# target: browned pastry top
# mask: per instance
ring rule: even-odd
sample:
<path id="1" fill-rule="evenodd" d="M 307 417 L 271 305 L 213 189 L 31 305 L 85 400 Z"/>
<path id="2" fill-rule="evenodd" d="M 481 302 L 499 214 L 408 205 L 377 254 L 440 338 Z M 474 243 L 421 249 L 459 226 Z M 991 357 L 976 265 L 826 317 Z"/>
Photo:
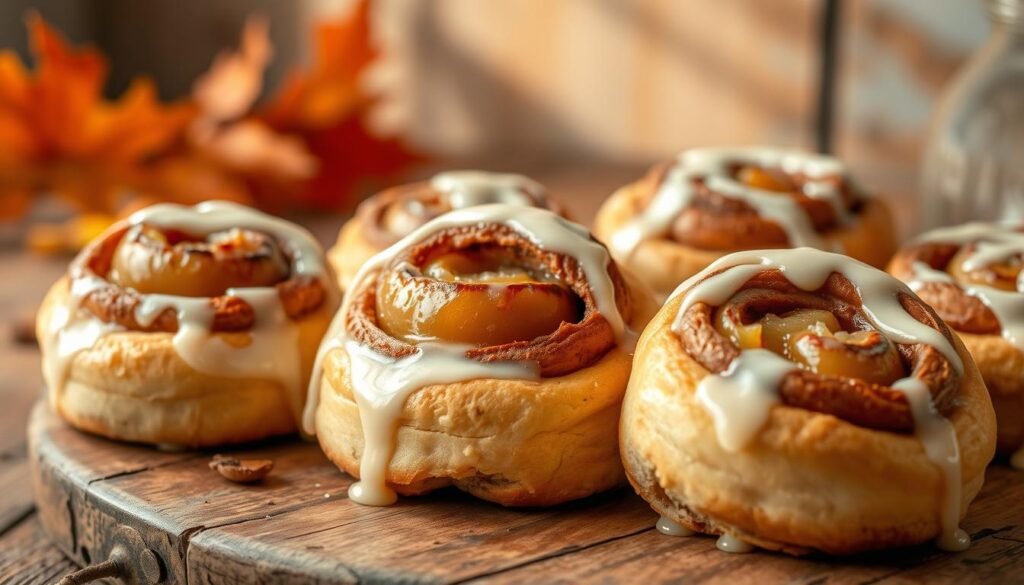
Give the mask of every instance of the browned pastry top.
<path id="1" fill-rule="evenodd" d="M 694 178 L 695 192 L 687 207 L 673 220 L 670 231 L 671 238 L 681 244 L 705 250 L 732 251 L 765 248 L 783 248 L 791 245 L 786 233 L 780 225 L 771 219 L 763 217 L 745 201 L 716 192 L 702 178 Z M 822 232 L 838 227 L 840 219 L 829 201 L 808 197 L 802 190 L 809 177 L 796 173 L 788 173 L 778 169 L 743 166 L 737 163 L 729 167 L 729 175 L 752 188 L 776 192 L 778 196 L 792 198 L 806 215 L 816 231 Z M 675 162 L 668 161 L 653 167 L 640 183 L 644 195 L 639 202 L 640 207 L 648 207 Z M 847 211 L 858 212 L 863 200 L 848 179 L 842 174 L 815 180 L 835 186 Z"/>
<path id="2" fill-rule="evenodd" d="M 387 226 L 391 216 L 404 215 L 405 223 L 413 227 L 417 227 L 453 209 L 444 196 L 432 186 L 430 181 L 422 181 L 389 188 L 366 199 L 357 207 L 356 216 L 361 220 L 364 237 L 376 246 L 385 247 L 397 242 L 404 233 L 396 233 Z M 564 216 L 564 210 L 559 204 L 547 198 L 540 198 L 525 189 L 521 194 L 530 200 L 534 206 L 548 209 Z"/>

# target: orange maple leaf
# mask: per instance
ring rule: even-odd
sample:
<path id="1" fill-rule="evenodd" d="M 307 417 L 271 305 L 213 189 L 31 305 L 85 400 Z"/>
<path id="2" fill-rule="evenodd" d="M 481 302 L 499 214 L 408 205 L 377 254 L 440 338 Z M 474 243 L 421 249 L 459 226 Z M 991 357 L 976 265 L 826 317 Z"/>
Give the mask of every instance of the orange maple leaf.
<path id="1" fill-rule="evenodd" d="M 187 104 L 161 105 L 152 82 L 146 79 L 137 79 L 117 102 L 107 102 L 101 94 L 108 73 L 107 62 L 95 48 L 74 49 L 36 13 L 30 13 L 27 20 L 36 67 L 31 74 L 12 51 L 0 51 L 0 217 L 5 211 L 16 213 L 24 207 L 29 197 L 39 193 L 52 192 L 68 200 L 79 209 L 114 212 L 126 190 L 131 190 L 138 173 L 149 157 L 168 148 L 179 139 L 195 108 Z"/>
<path id="2" fill-rule="evenodd" d="M 359 0 L 347 17 L 316 23 L 314 31 L 313 66 L 307 71 L 292 71 L 274 100 L 264 109 L 263 114 L 275 127 L 292 129 L 328 127 L 353 114 L 355 109 L 369 100 L 360 86 L 364 70 L 377 58 L 378 51 L 371 38 L 370 3 L 366 0 Z"/>
<path id="3" fill-rule="evenodd" d="M 363 74 L 380 54 L 372 38 L 369 0 L 359 0 L 347 17 L 316 23 L 314 33 L 314 59 L 309 71 L 293 71 L 279 93 L 260 113 L 270 126 L 280 131 L 301 136 L 311 152 L 319 161 L 319 172 L 303 184 L 298 195 L 305 204 L 318 208 L 349 209 L 357 202 L 356 190 L 370 180 L 388 179 L 422 158 L 397 138 L 376 136 L 368 121 L 375 97 L 367 92 L 362 85 Z"/>

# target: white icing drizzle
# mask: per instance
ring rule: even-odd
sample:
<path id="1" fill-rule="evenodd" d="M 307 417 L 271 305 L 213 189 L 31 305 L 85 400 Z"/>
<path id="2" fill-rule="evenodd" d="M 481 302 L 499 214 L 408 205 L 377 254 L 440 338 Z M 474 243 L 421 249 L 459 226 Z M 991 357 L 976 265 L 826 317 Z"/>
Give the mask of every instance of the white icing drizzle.
<path id="1" fill-rule="evenodd" d="M 632 218 L 619 230 L 611 236 L 611 249 L 619 261 L 626 261 L 642 241 L 665 235 L 678 215 L 688 208 L 695 193 L 694 181 L 702 180 L 713 192 L 748 203 L 761 216 L 778 224 L 786 234 L 792 247 L 809 246 L 821 249 L 832 247 L 815 230 L 806 212 L 791 198 L 781 194 L 747 186 L 730 175 L 730 166 L 738 164 L 780 169 L 785 173 L 805 175 L 808 179 L 803 188 L 804 195 L 829 202 L 840 225 L 848 223 L 850 217 L 839 191 L 825 179 L 846 174 L 845 167 L 836 158 L 794 150 L 760 147 L 702 148 L 683 151 L 667 173 L 647 208 Z"/>
<path id="2" fill-rule="evenodd" d="M 718 442 L 726 451 L 737 452 L 743 449 L 765 424 L 773 406 L 779 402 L 777 388 L 785 375 L 798 368 L 796 364 L 766 349 L 752 349 L 741 352 L 739 357 L 731 362 L 726 371 L 719 375 L 708 375 L 698 384 L 696 395 L 699 402 L 713 417 Z"/>
<path id="3" fill-rule="evenodd" d="M 344 346 L 351 363 L 351 374 L 363 432 L 364 444 L 360 464 L 360 480 L 349 488 L 349 497 L 360 504 L 378 506 L 390 505 L 396 501 L 396 495 L 386 484 L 386 472 L 395 448 L 395 424 L 400 418 L 405 401 L 412 392 L 425 386 L 478 378 L 511 379 L 534 379 L 539 377 L 536 364 L 506 363 L 484 363 L 465 357 L 465 352 L 471 346 L 436 343 L 422 343 L 417 346 L 417 352 L 399 359 L 383 356 L 353 340 L 346 340 Z"/>
<path id="4" fill-rule="evenodd" d="M 687 527 L 677 523 L 671 519 L 661 515 L 656 524 L 656 529 L 662 534 L 670 536 L 690 536 L 696 533 Z"/>
<path id="5" fill-rule="evenodd" d="M 349 488 L 349 497 L 358 503 L 369 505 L 387 505 L 395 501 L 395 494 L 385 483 L 387 468 L 395 448 L 395 436 L 402 409 L 408 396 L 424 386 L 457 382 L 480 378 L 531 379 L 539 377 L 536 364 L 480 362 L 465 357 L 466 346 L 442 343 L 420 343 L 415 354 L 399 359 L 385 357 L 353 340 L 346 339 L 345 320 L 353 295 L 348 295 L 320 348 L 308 390 L 306 408 L 303 419 L 305 433 L 315 435 L 315 417 L 321 382 L 323 361 L 333 349 L 344 348 L 351 363 L 351 381 L 359 408 L 364 440 L 363 456 L 360 461 L 360 480 Z M 366 279 L 377 273 L 401 252 L 440 231 L 456 226 L 498 224 L 509 226 L 543 249 L 575 258 L 585 273 L 598 309 L 611 325 L 620 345 L 633 344 L 636 335 L 629 329 L 616 305 L 614 285 L 607 269 L 611 260 L 607 250 L 593 239 L 586 229 L 544 209 L 511 205 L 493 204 L 456 210 L 434 219 L 369 260 L 354 277 L 351 290 L 359 290 Z"/>
<path id="6" fill-rule="evenodd" d="M 752 552 L 756 547 L 749 543 L 727 533 L 720 535 L 716 542 L 716 548 L 722 552 L 738 554 L 742 554 Z"/>
<path id="7" fill-rule="evenodd" d="M 92 347 L 103 337 L 109 333 L 122 330 L 119 325 L 101 321 L 79 306 L 82 300 L 90 293 L 107 285 L 104 280 L 91 274 L 87 274 L 70 281 L 69 290 L 72 302 L 68 305 L 55 305 L 51 313 L 48 329 L 45 333 L 49 341 L 48 347 L 53 348 L 43 356 L 43 374 L 48 387 L 55 396 L 59 396 L 65 387 L 71 362 L 78 353 Z"/>
<path id="8" fill-rule="evenodd" d="M 246 343 L 232 344 L 211 333 L 214 311 L 207 298 L 156 294 L 141 295 L 134 316 L 139 325 L 148 326 L 166 309 L 175 310 L 179 329 L 173 336 L 173 345 L 180 358 L 197 371 L 210 375 L 237 378 L 257 377 L 277 380 L 285 390 L 295 421 L 300 422 L 302 407 L 302 376 L 298 326 L 286 316 L 276 287 L 247 287 L 227 290 L 225 295 L 241 298 L 254 309 L 254 322 Z M 196 237 L 234 228 L 244 228 L 273 236 L 291 260 L 292 275 L 318 277 L 325 287 L 329 304 L 335 302 L 337 293 L 331 280 L 325 277 L 321 248 L 311 234 L 297 225 L 231 202 L 209 201 L 193 207 L 165 204 L 151 206 L 114 225 L 103 237 L 126 226 L 143 223 L 164 229 L 178 229 Z M 53 391 L 62 393 L 71 360 L 81 351 L 91 348 L 106 334 L 125 330 L 118 325 L 106 323 L 80 307 L 82 300 L 91 292 L 110 284 L 86 269 L 72 275 L 70 287 L 72 309 L 57 308 L 49 325 L 52 351 L 45 356 L 47 381 Z"/>
<path id="9" fill-rule="evenodd" d="M 504 204 L 526 206 L 542 205 L 546 202 L 545 188 L 539 183 L 523 175 L 494 173 L 479 171 L 464 170 L 439 173 L 430 180 L 431 187 L 441 194 L 453 210 L 488 204 Z"/>
<path id="10" fill-rule="evenodd" d="M 916 378 L 908 377 L 893 383 L 892 388 L 904 394 L 910 406 L 914 422 L 915 434 L 921 442 L 926 454 L 939 468 L 944 480 L 944 494 L 940 511 L 942 530 L 936 542 L 941 549 L 952 551 L 966 550 L 970 543 L 970 538 L 958 525 L 961 514 L 961 464 L 956 431 L 952 424 L 935 409 L 929 389 L 922 381 Z"/>
<path id="11" fill-rule="evenodd" d="M 725 256 L 681 285 L 671 296 L 684 295 L 672 328 L 678 332 L 684 313 L 698 301 L 720 306 L 752 277 L 765 270 L 778 269 L 798 288 L 808 291 L 818 290 L 833 271 L 843 274 L 856 288 L 862 300 L 864 313 L 878 331 L 895 343 L 930 345 L 943 354 L 958 373 L 963 373 L 963 363 L 952 344 L 939 332 L 916 320 L 904 310 L 898 299 L 901 292 L 910 293 L 910 288 L 885 273 L 845 256 L 805 248 L 801 249 L 741 252 Z M 708 374 L 698 385 L 697 398 L 713 418 L 719 443 L 727 451 L 738 452 L 755 437 L 768 419 L 771 409 L 778 401 L 778 386 L 783 376 L 799 366 L 764 349 L 747 349 L 721 374 Z M 908 377 L 894 383 L 893 388 L 904 393 L 911 407 L 916 434 L 929 458 L 937 465 L 943 476 L 945 493 L 940 513 L 942 531 L 937 543 L 941 548 L 954 551 L 970 542 L 958 528 L 961 499 L 960 459 L 955 428 L 935 409 L 926 386 L 916 378 Z"/>
<path id="12" fill-rule="evenodd" d="M 963 245 L 974 243 L 976 247 L 969 256 L 963 259 L 961 267 L 964 271 L 972 271 L 1005 261 L 1017 255 L 1024 255 L 1024 233 L 1013 231 L 1010 226 L 1003 224 L 975 222 L 949 228 L 941 228 L 925 234 L 916 240 L 917 242 L 944 243 Z M 1024 282 L 1024 270 L 1018 277 L 1015 291 L 1007 291 L 979 284 L 959 283 L 948 273 L 934 269 L 922 262 L 915 262 L 912 267 L 913 272 L 909 284 L 914 290 L 919 290 L 925 282 L 940 282 L 958 285 L 966 294 L 977 297 L 992 311 L 1000 323 L 1002 336 L 1019 349 L 1024 350 Z"/>

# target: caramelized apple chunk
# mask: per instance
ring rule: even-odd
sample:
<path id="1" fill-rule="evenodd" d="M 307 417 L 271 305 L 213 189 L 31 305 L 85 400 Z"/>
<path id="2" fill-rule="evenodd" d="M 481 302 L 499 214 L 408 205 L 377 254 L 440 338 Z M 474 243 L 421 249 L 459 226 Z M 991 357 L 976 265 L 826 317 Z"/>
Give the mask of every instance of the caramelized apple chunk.
<path id="1" fill-rule="evenodd" d="M 144 294 L 165 294 L 195 297 L 212 297 L 222 295 L 230 288 L 272 286 L 286 279 L 290 273 L 287 259 L 274 240 L 267 235 L 244 229 L 233 229 L 211 234 L 204 239 L 192 238 L 178 231 L 163 231 L 150 226 L 138 225 L 128 231 L 115 249 L 107 279 L 120 286 L 133 289 Z"/>
<path id="2" fill-rule="evenodd" d="M 757 189 L 768 191 L 783 193 L 794 192 L 798 190 L 798 186 L 784 173 L 780 171 L 754 166 L 747 165 L 739 168 L 736 172 L 736 179 L 747 186 Z"/>
<path id="3" fill-rule="evenodd" d="M 1020 256 L 1013 256 L 1001 262 L 991 264 L 971 270 L 967 270 L 964 265 L 974 252 L 973 246 L 964 246 L 950 261 L 947 269 L 957 282 L 967 285 L 978 284 L 1006 291 L 1017 291 L 1019 278 L 1024 264 L 1024 259 Z"/>
<path id="4" fill-rule="evenodd" d="M 552 333 L 564 322 L 577 322 L 582 316 L 582 302 L 568 287 L 530 269 L 510 264 L 506 259 L 482 253 L 460 252 L 446 254 L 427 263 L 419 274 L 398 270 L 378 284 L 376 313 L 380 328 L 393 337 L 412 343 L 427 341 L 440 341 L 486 346 L 529 340 Z"/>
<path id="5" fill-rule="evenodd" d="M 877 331 L 846 332 L 831 312 L 815 309 L 798 309 L 779 315 L 769 313 L 752 323 L 743 323 L 738 317 L 738 312 L 727 307 L 718 309 L 715 324 L 717 331 L 741 349 L 764 348 L 784 357 L 813 372 L 830 375 L 862 379 L 872 383 L 889 384 L 905 375 L 903 363 L 894 344 Z"/>

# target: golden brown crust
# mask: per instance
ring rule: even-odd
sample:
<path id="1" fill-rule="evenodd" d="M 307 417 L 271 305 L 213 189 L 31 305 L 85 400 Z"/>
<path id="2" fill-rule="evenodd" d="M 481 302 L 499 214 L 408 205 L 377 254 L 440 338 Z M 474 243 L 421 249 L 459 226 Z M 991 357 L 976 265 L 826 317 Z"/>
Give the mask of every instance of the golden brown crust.
<path id="1" fill-rule="evenodd" d="M 61 416 L 76 428 L 117 440 L 196 447 L 244 442 L 296 432 L 300 406 L 279 381 L 256 377 L 234 378 L 206 374 L 195 369 L 182 359 L 173 345 L 173 334 L 165 331 L 146 332 L 129 330 L 112 332 L 103 337 L 92 347 L 75 354 L 68 365 L 66 383 L 48 378 L 50 404 Z M 301 372 L 308 378 L 319 342 L 336 308 L 332 302 L 325 302 L 316 310 L 297 321 Z M 38 314 L 37 333 L 44 355 L 55 352 L 49 333 L 56 313 L 76 310 L 66 278 L 55 283 L 44 300 Z M 242 331 L 212 333 L 228 345 L 246 344 L 254 333 Z"/>
<path id="2" fill-rule="evenodd" d="M 714 534 L 728 533 L 767 549 L 799 554 L 811 551 L 845 554 L 920 543 L 936 537 L 940 531 L 939 507 L 945 490 L 943 476 L 914 435 L 868 429 L 827 414 L 782 405 L 773 408 L 764 427 L 752 442 L 739 452 L 726 452 L 717 441 L 713 419 L 695 397 L 698 382 L 710 373 L 686 352 L 671 327 L 682 298 L 675 298 L 665 305 L 641 335 L 620 425 L 620 443 L 627 474 L 637 491 L 659 512 L 692 529 Z M 994 415 L 979 373 L 959 339 L 953 336 L 954 346 L 966 365 L 949 418 L 960 445 L 963 511 L 979 491 L 995 444 Z"/>
<path id="3" fill-rule="evenodd" d="M 1000 454 L 1009 455 L 1024 446 L 1024 363 L 1024 353 L 1013 344 L 998 334 L 982 334 L 960 333 L 962 340 L 977 364 L 995 409 L 998 430 L 997 449 Z"/>
<path id="4" fill-rule="evenodd" d="M 786 240 L 754 246 L 752 238 L 744 235 L 746 229 L 734 223 L 724 230 L 719 225 L 713 229 L 708 224 L 698 232 L 707 238 L 724 240 L 715 244 L 726 249 L 718 249 L 709 243 L 699 245 L 682 243 L 669 235 L 640 242 L 628 258 L 615 258 L 619 263 L 641 277 L 658 295 L 667 296 L 681 283 L 724 255 L 731 249 L 766 247 L 784 247 L 788 246 Z M 895 228 L 887 205 L 879 198 L 867 198 L 854 207 L 855 212 L 850 225 L 823 227 L 819 234 L 826 243 L 839 246 L 845 254 L 876 267 L 884 267 L 897 247 Z M 650 176 L 620 189 L 604 202 L 596 217 L 594 231 L 598 239 L 606 243 L 634 217 L 643 210 L 652 194 L 652 180 Z M 755 230 L 759 238 L 769 233 Z M 712 215 L 709 208 L 701 217 Z M 690 231 L 681 227 L 677 232 Z"/>
<path id="5" fill-rule="evenodd" d="M 875 429 L 908 432 L 914 429 L 913 417 L 904 394 L 891 388 L 863 380 L 822 374 L 801 369 L 785 374 L 779 389 L 781 399 L 788 405 L 836 416 L 851 423 Z M 781 314 L 800 308 L 822 309 L 831 312 L 848 331 L 868 328 L 868 320 L 855 286 L 843 275 L 833 272 L 818 291 L 806 292 L 791 284 L 778 269 L 764 271 L 750 279 L 739 288 L 745 294 L 736 294 L 722 308 L 738 313 L 741 319 L 770 313 Z M 712 326 L 712 306 L 701 301 L 690 307 L 679 322 L 679 336 L 684 350 L 711 373 L 722 373 L 741 351 Z M 928 387 L 940 412 L 947 412 L 952 406 L 959 383 L 959 376 L 943 355 L 928 345 L 898 345 L 910 372 Z M 904 294 L 900 298 L 901 304 L 915 318 L 951 338 L 951 333 L 928 306 L 912 296 Z"/>

